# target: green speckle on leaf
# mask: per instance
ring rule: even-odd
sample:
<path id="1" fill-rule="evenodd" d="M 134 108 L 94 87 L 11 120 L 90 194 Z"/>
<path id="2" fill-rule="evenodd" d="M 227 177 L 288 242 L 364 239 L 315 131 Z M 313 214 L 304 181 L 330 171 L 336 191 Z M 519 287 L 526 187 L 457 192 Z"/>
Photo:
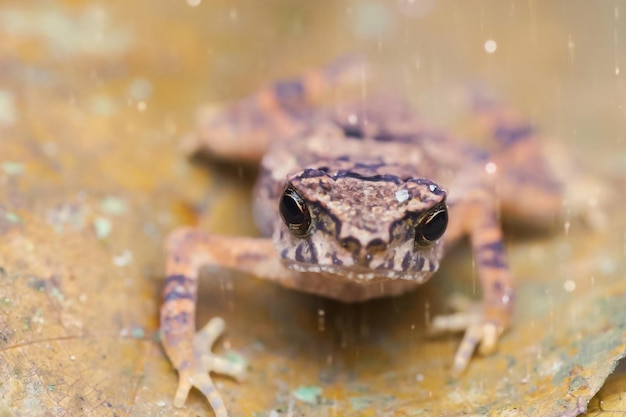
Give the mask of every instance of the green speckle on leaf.
<path id="1" fill-rule="evenodd" d="M 132 330 L 131 331 L 131 337 L 135 339 L 143 339 L 145 336 L 145 331 L 143 327 L 139 326 L 133 326 Z"/>
<path id="2" fill-rule="evenodd" d="M 558 399 L 556 402 L 557 406 L 563 408 L 567 407 L 568 402 L 567 401 L 566 399 Z"/>
<path id="3" fill-rule="evenodd" d="M 244 357 L 239 354 L 238 353 L 233 351 L 230 351 L 225 354 L 225 358 L 230 362 L 236 364 L 240 364 L 245 365 L 248 363 L 247 362 Z"/>
<path id="4" fill-rule="evenodd" d="M 516 363 L 516 358 L 512 356 L 508 355 L 505 358 L 507 362 L 507 366 L 508 368 L 512 368 Z"/>
<path id="5" fill-rule="evenodd" d="M 4 217 L 5 217 L 6 220 L 12 223 L 21 223 L 22 221 L 21 217 L 15 213 L 11 212 L 7 212 Z"/>
<path id="6" fill-rule="evenodd" d="M 96 96 L 91 100 L 90 105 L 90 109 L 95 115 L 100 116 L 108 116 L 112 115 L 115 111 L 117 107 L 116 103 L 111 97 L 103 96 Z"/>
<path id="7" fill-rule="evenodd" d="M 19 162 L 10 161 L 6 161 L 2 163 L 2 168 L 5 174 L 13 176 L 21 175 L 25 171 L 24 164 Z"/>
<path id="8" fill-rule="evenodd" d="M 322 388 L 317 386 L 301 386 L 291 392 L 293 397 L 301 401 L 311 404 L 318 404 L 320 401 L 322 392 Z"/>
<path id="9" fill-rule="evenodd" d="M 372 398 L 368 397 L 353 397 L 349 399 L 351 408 L 352 409 L 350 410 L 354 412 L 363 410 L 368 407 L 374 404 L 374 400 Z"/>
<path id="10" fill-rule="evenodd" d="M 50 290 L 50 296 L 56 299 L 61 302 L 64 301 L 64 296 L 63 294 L 58 288 L 54 287 Z"/>
<path id="11" fill-rule="evenodd" d="M 125 213 L 127 209 L 127 206 L 125 201 L 117 197 L 111 196 L 107 196 L 100 201 L 100 209 L 108 214 L 117 215 Z"/>
<path id="12" fill-rule="evenodd" d="M 101 240 L 108 237 L 112 229 L 112 224 L 110 220 L 104 217 L 98 217 L 94 219 L 93 223 L 97 238 Z"/>
<path id="13" fill-rule="evenodd" d="M 583 377 L 579 375 L 573 378 L 569 384 L 569 391 L 572 392 L 577 390 L 582 387 L 586 387 L 588 384 L 587 380 Z"/>

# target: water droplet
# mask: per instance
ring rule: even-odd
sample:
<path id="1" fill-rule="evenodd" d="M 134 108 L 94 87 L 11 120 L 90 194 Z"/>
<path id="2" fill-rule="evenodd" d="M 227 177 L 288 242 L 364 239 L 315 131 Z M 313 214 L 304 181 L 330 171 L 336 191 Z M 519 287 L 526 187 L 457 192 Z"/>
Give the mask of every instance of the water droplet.
<path id="1" fill-rule="evenodd" d="M 400 203 L 401 203 L 409 199 L 410 196 L 408 191 L 406 189 L 403 189 L 396 191 L 395 196 L 396 200 Z"/>
<path id="2" fill-rule="evenodd" d="M 484 47 L 485 51 L 490 54 L 494 53 L 497 49 L 497 44 L 495 40 L 491 39 L 490 39 L 485 42 Z"/>
<path id="3" fill-rule="evenodd" d="M 489 161 L 485 166 L 485 171 L 489 174 L 494 174 L 497 170 L 497 165 L 493 162 Z"/>
<path id="4" fill-rule="evenodd" d="M 113 261 L 114 265 L 119 266 L 125 266 L 131 263 L 133 259 L 133 254 L 129 250 L 125 250 L 119 255 L 114 256 Z"/>

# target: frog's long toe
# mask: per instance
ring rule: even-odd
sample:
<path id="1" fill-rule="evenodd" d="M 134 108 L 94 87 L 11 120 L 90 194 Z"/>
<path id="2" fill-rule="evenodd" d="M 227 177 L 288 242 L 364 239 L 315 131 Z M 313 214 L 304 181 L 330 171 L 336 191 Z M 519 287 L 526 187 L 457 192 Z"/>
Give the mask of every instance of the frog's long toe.
<path id="1" fill-rule="evenodd" d="M 215 317 L 208 322 L 202 329 L 197 332 L 194 341 L 194 345 L 195 351 L 199 353 L 203 368 L 208 372 L 210 371 L 229 376 L 239 381 L 243 380 L 245 376 L 245 364 L 241 363 L 233 362 L 215 355 L 210 350 L 215 341 L 223 332 L 225 328 L 225 323 L 223 319 L 219 317 Z"/>
<path id="2" fill-rule="evenodd" d="M 216 417 L 227 417 L 228 415 L 222 399 L 209 376 L 209 372 L 214 372 L 232 377 L 239 381 L 243 379 L 245 374 L 245 364 L 232 362 L 211 353 L 211 347 L 224 330 L 225 324 L 223 318 L 217 317 L 212 319 L 200 330 L 196 334 L 194 338 L 194 357 L 192 361 L 181 364 L 179 368 L 179 383 L 174 402 L 175 407 L 183 407 L 191 387 L 195 387 L 203 393 L 208 400 L 215 413 Z"/>
<path id="3" fill-rule="evenodd" d="M 191 388 L 195 387 L 203 393 L 208 400 L 215 413 L 216 417 L 227 417 L 228 415 L 221 397 L 217 391 L 207 371 L 195 367 L 193 368 L 183 369 L 179 370 L 179 383 L 174 401 L 174 406 L 179 408 L 184 406 L 187 397 Z"/>
<path id="4" fill-rule="evenodd" d="M 492 323 L 477 323 L 469 326 L 466 330 L 462 341 L 457 350 L 454 358 L 452 370 L 456 374 L 462 373 L 467 367 L 472 356 L 478 347 L 478 350 L 481 355 L 488 355 L 492 353 L 496 350 L 499 335 L 501 333 L 496 325 Z"/>
<path id="5" fill-rule="evenodd" d="M 435 317 L 432 323 L 431 334 L 440 334 L 446 332 L 452 332 L 465 331 L 464 336 L 456 352 L 453 363 L 452 369 L 455 374 L 462 373 L 467 367 L 471 358 L 476 350 L 482 355 L 487 355 L 491 354 L 496 350 L 499 336 L 503 333 L 505 326 L 498 324 L 499 320 L 491 320 L 485 317 L 481 309 L 476 306 L 465 312 Z"/>

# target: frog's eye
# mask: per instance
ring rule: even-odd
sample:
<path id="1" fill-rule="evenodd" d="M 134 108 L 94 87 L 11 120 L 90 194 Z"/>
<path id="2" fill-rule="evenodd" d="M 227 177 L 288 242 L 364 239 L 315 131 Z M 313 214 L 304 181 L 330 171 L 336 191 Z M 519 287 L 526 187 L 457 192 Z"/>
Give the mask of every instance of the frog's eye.
<path id="1" fill-rule="evenodd" d="M 445 204 L 440 204 L 423 216 L 416 228 L 415 242 L 418 246 L 425 247 L 430 245 L 442 237 L 446 229 L 448 222 L 448 213 Z"/>
<path id="2" fill-rule="evenodd" d="M 279 211 L 282 219 L 289 229 L 291 233 L 298 237 L 304 237 L 308 235 L 311 229 L 311 219 L 310 212 L 306 203 L 298 193 L 296 189 L 292 185 L 288 185 L 283 192 L 279 205 Z"/>

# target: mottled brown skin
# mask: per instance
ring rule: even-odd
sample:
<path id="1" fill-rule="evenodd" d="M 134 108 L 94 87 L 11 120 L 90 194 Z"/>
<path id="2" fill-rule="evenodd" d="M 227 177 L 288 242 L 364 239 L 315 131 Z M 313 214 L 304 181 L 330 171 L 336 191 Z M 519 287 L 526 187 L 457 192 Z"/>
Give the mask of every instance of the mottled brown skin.
<path id="1" fill-rule="evenodd" d="M 254 209 L 257 223 L 265 238 L 224 237 L 185 227 L 173 232 L 167 242 L 167 275 L 160 321 L 164 348 L 179 374 L 179 385 L 173 404 L 183 406 L 192 385 L 204 393 L 218 417 L 227 417 L 226 409 L 209 376 L 210 371 L 241 378 L 245 369 L 214 356 L 209 349 L 225 324 L 217 317 L 195 334 L 195 312 L 198 272 L 203 265 L 243 271 L 288 287 L 349 302 L 403 293 L 425 282 L 437 269 L 445 250 L 465 234 L 470 237 L 484 299 L 478 308 L 449 316 L 435 318 L 432 324 L 434 331 L 464 330 L 465 334 L 452 363 L 454 372 L 465 370 L 477 346 L 482 353 L 492 353 L 502 332 L 509 326 L 515 298 L 499 220 L 500 207 L 530 221 L 545 221 L 557 212 L 561 202 L 559 185 L 553 180 L 540 154 L 534 130 L 514 113 L 477 94 L 472 105 L 486 134 L 493 137 L 496 146 L 490 154 L 425 125 L 402 101 L 382 97 L 324 111 L 315 107 L 316 99 L 337 86 L 355 80 L 364 70 L 362 61 L 350 56 L 300 80 L 281 81 L 219 111 L 202 112 L 193 147 L 224 158 L 261 162 Z M 432 219 L 440 219 L 447 206 L 448 224 L 443 237 L 430 240 L 422 238 Z M 304 222 L 289 223 L 278 203 L 293 203 L 293 194 L 301 204 Z"/>

